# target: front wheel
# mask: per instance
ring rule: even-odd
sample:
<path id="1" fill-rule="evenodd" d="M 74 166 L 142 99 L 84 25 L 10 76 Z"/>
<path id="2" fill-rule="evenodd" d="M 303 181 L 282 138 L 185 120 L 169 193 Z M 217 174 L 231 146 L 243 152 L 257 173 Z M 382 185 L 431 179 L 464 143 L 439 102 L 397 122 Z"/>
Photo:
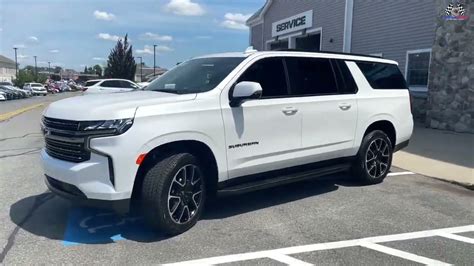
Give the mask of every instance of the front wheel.
<path id="1" fill-rule="evenodd" d="M 360 148 L 352 167 L 352 171 L 356 178 L 366 184 L 374 184 L 382 182 L 387 175 L 391 167 L 393 151 L 391 142 L 388 136 L 382 131 L 376 130 L 371 132 L 364 137 Z"/>
<path id="2" fill-rule="evenodd" d="M 148 171 L 143 180 L 141 196 L 146 220 L 156 229 L 168 235 L 175 235 L 180 234 L 188 230 L 196 224 L 203 211 L 206 193 L 205 178 L 198 161 L 192 154 L 186 153 L 173 154 L 161 160 L 153 167 Z"/>

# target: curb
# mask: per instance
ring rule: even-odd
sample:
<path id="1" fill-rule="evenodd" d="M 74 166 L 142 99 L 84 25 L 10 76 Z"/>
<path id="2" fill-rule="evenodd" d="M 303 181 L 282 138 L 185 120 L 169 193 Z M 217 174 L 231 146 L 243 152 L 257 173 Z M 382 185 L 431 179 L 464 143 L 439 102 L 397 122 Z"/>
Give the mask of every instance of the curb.
<path id="1" fill-rule="evenodd" d="M 443 179 L 438 177 L 426 176 L 433 179 L 448 183 L 460 186 L 470 190 L 474 191 L 474 184 L 470 183 L 465 183 L 453 180 Z"/>
<path id="2" fill-rule="evenodd" d="M 33 105 L 26 107 L 13 111 L 4 114 L 0 114 L 0 122 L 2 122 L 10 119 L 18 115 L 31 110 L 45 105 L 45 103 L 41 103 L 39 104 Z"/>

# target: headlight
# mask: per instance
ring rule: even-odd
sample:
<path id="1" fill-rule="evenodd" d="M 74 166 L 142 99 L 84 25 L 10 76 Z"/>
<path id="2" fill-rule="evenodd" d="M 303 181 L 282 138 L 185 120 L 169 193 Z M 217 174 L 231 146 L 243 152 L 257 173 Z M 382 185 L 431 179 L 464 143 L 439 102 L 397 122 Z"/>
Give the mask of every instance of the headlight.
<path id="1" fill-rule="evenodd" d="M 116 134 L 121 134 L 127 131 L 133 124 L 133 118 L 126 119 L 107 120 L 97 121 L 85 121 L 79 123 L 79 131 L 86 131 L 99 134 L 100 133 L 111 134 L 109 133 Z"/>

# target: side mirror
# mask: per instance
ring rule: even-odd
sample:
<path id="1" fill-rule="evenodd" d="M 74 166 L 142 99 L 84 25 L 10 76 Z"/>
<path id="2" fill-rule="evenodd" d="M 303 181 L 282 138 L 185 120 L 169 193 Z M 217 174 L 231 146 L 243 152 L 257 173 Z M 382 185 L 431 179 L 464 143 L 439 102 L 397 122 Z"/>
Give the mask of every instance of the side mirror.
<path id="1" fill-rule="evenodd" d="M 242 81 L 235 85 L 233 89 L 232 94 L 230 98 L 230 106 L 232 107 L 236 107 L 240 106 L 243 101 L 250 99 L 257 99 L 261 97 L 262 95 L 262 89 L 261 85 L 257 82 Z"/>

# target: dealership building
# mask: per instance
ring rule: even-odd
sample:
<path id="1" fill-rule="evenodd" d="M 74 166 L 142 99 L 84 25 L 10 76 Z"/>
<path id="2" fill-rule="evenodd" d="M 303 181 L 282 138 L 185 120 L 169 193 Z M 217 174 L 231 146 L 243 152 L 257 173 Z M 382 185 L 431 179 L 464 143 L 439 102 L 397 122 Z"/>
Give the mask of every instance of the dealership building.
<path id="1" fill-rule="evenodd" d="M 250 43 L 256 50 L 299 49 L 314 51 L 331 51 L 374 55 L 395 60 L 406 77 L 412 91 L 426 92 L 427 88 L 431 49 L 434 39 L 436 12 L 434 1 L 430 0 L 408 1 L 330 0 L 268 0 L 264 6 L 247 21 L 250 31 Z"/>
<path id="2" fill-rule="evenodd" d="M 12 82 L 16 77 L 16 66 L 15 61 L 4 56 L 0 55 L 0 81 L 5 81 Z"/>
<path id="3" fill-rule="evenodd" d="M 257 50 L 272 50 L 293 49 L 309 51 L 329 51 L 373 55 L 397 61 L 401 71 L 405 76 L 412 95 L 415 100 L 414 115 L 420 121 L 426 122 L 431 127 L 454 130 L 457 123 L 459 131 L 474 131 L 474 115 L 471 104 L 467 104 L 469 110 L 459 110 L 459 107 L 452 107 L 452 111 L 461 111 L 459 116 L 444 117 L 443 112 L 456 96 L 461 106 L 465 106 L 463 98 L 468 99 L 472 94 L 468 87 L 473 85 L 472 74 L 474 67 L 468 62 L 474 59 L 467 53 L 458 53 L 464 50 L 472 50 L 472 15 L 462 21 L 446 21 L 442 19 L 451 1 L 445 0 L 388 1 L 374 0 L 267 0 L 263 7 L 250 17 L 246 22 L 250 29 L 249 43 Z M 445 87 L 456 87 L 454 83 L 459 83 L 458 97 Z M 451 95 L 442 99 L 443 105 L 430 105 L 445 94 Z M 472 11 L 474 5 L 462 4 L 468 13 Z M 436 55 L 440 68 L 431 69 Z M 433 49 L 439 49 L 439 54 L 433 54 Z M 456 76 L 446 77 L 447 73 L 452 73 Z M 433 75 L 434 70 L 439 71 L 443 78 L 437 73 Z M 429 98 L 431 89 L 433 101 Z M 458 79 L 453 83 L 450 78 Z M 467 60 L 462 58 L 468 56 Z"/>

